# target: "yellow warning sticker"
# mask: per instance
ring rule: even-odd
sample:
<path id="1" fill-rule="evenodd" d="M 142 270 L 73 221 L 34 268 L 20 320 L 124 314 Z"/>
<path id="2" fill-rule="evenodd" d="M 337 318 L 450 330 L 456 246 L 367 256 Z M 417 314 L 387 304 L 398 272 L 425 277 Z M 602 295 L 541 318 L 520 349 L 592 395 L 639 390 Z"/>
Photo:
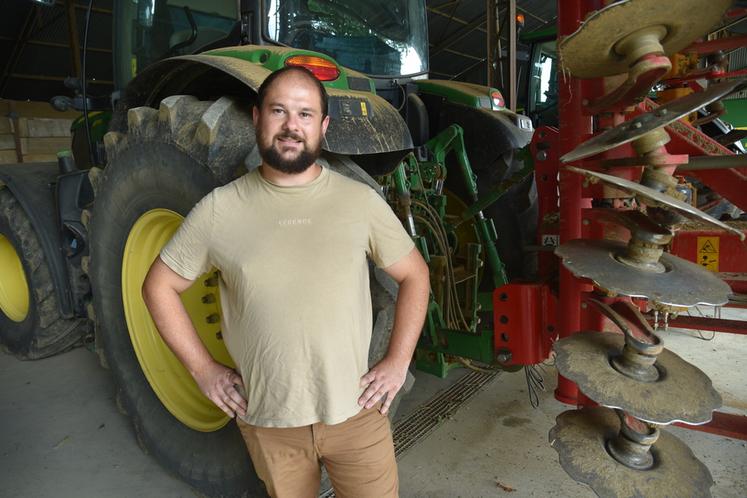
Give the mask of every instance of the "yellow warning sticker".
<path id="1" fill-rule="evenodd" d="M 699 237 L 697 239 L 697 251 L 698 263 L 710 271 L 717 272 L 719 271 L 719 237 Z"/>
<path id="2" fill-rule="evenodd" d="M 366 102 L 362 101 L 360 102 L 362 115 L 365 117 L 368 114 Z"/>

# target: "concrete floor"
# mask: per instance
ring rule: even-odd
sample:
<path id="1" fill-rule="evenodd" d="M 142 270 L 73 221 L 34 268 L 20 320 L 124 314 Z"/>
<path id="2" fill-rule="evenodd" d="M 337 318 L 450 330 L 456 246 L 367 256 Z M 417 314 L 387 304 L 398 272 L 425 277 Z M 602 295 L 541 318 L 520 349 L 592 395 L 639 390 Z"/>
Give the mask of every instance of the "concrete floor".
<path id="1" fill-rule="evenodd" d="M 94 354 L 80 348 L 57 357 L 35 362 L 22 362 L 0 353 L 0 497 L 70 498 L 195 497 L 197 493 L 161 469 L 155 461 L 139 449 L 128 420 L 116 410 L 111 376 L 99 367 Z M 547 434 L 557 414 L 567 408 L 552 398 L 556 375 L 553 367 L 546 367 L 547 392 L 540 393 L 540 407 L 535 410 L 529 406 L 523 372 L 500 374 L 426 438 L 402 455 L 399 463 L 402 498 L 533 496 L 594 497 L 593 491 L 571 480 L 559 466 L 556 452 L 548 445 Z M 709 343 L 698 338 L 695 332 L 664 332 L 665 345 L 709 374 L 723 397 L 726 411 L 747 414 L 747 336 L 718 335 Z M 747 496 L 747 442 L 672 427 L 670 431 L 687 443 L 699 459 L 708 466 L 716 483 L 712 490 L 715 498 L 742 498 Z M 458 375 L 444 381 L 421 374 L 410 402 L 403 406 L 403 412 L 415 409 L 439 390 L 453 383 Z"/>

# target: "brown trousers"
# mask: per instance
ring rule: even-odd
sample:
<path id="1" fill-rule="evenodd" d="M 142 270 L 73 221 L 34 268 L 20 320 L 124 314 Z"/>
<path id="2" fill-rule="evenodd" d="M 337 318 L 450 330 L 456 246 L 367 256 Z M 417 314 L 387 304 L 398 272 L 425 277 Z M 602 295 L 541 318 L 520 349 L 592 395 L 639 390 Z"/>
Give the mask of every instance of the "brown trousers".
<path id="1" fill-rule="evenodd" d="M 391 431 L 388 416 L 380 414 L 377 408 L 363 410 L 355 416 L 339 424 L 329 425 L 318 423 L 308 426 L 289 428 L 267 428 L 250 425 L 237 418 L 237 423 L 245 441 L 258 476 L 262 479 L 273 498 L 317 498 L 321 476 L 320 461 L 326 468 L 337 497 L 342 498 L 398 498 L 398 477 Z"/>

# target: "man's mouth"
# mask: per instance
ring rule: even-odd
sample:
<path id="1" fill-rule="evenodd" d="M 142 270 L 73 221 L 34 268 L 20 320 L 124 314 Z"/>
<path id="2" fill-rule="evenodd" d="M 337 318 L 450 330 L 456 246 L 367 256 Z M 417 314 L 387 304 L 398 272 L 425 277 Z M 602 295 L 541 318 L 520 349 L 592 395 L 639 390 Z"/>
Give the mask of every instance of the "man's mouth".
<path id="1" fill-rule="evenodd" d="M 290 135 L 286 135 L 277 137 L 278 141 L 284 144 L 292 144 L 303 143 L 303 139 L 299 137 Z"/>

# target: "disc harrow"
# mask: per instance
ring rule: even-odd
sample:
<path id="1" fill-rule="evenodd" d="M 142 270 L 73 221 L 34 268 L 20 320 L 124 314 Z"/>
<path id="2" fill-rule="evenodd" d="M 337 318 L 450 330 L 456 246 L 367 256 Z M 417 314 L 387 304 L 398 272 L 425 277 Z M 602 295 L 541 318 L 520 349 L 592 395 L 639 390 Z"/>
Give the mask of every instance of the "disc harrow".
<path id="1" fill-rule="evenodd" d="M 637 158 L 605 159 L 604 166 L 643 166 L 639 182 L 592 170 L 600 161 L 588 161 L 590 169 L 568 166 L 566 170 L 583 175 L 588 183 L 602 182 L 608 198 L 630 197 L 625 210 L 608 209 L 600 213 L 597 220 L 624 228 L 631 234 L 627 241 L 579 239 L 564 241 L 554 252 L 574 277 L 591 282 L 600 298 L 586 300 L 623 333 L 581 330 L 554 343 L 558 373 L 576 384 L 582 393 L 600 406 L 562 412 L 550 432 L 550 442 L 558 452 L 561 465 L 573 479 L 587 484 L 601 497 L 711 496 L 712 476 L 684 443 L 659 427 L 674 423 L 707 424 L 723 401 L 706 374 L 667 349 L 657 333 L 659 313 L 663 313 L 665 329 L 669 314 L 703 304 L 718 306 L 727 303 L 732 288 L 703 267 L 666 252 L 676 230 L 689 219 L 737 234 L 743 241 L 745 235 L 686 203 L 673 174 L 678 165 L 688 162 L 688 156 L 668 154 L 666 147 L 671 138 L 663 127 L 746 86 L 745 80 L 713 84 L 707 89 L 640 114 L 600 133 L 561 157 L 563 163 L 580 161 L 630 143 Z M 587 16 L 578 29 L 558 43 L 564 72 L 578 78 L 600 78 L 627 71 L 629 79 L 613 92 L 584 104 L 589 114 L 619 112 L 648 93 L 666 64 L 661 58 L 683 48 L 718 22 L 730 2 L 726 0 L 696 19 L 697 9 L 678 15 L 671 14 L 689 2 L 630 0 L 615 3 Z M 655 314 L 653 327 L 638 308 L 645 307 Z"/>

